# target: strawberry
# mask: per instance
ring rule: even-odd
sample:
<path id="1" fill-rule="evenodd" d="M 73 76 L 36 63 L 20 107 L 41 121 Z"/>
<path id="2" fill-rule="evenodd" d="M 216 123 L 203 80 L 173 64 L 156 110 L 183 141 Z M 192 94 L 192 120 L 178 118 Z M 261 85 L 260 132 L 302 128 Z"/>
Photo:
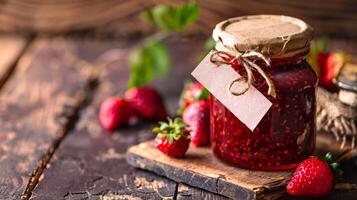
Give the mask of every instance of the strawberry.
<path id="1" fill-rule="evenodd" d="M 130 105 L 124 100 L 118 97 L 112 97 L 108 98 L 103 101 L 100 107 L 99 116 L 99 120 L 104 128 L 110 130 L 122 125 L 126 125 L 127 124 L 132 112 Z"/>
<path id="2" fill-rule="evenodd" d="M 182 122 L 182 119 L 178 118 L 174 119 L 175 120 L 168 119 L 168 122 L 160 122 L 158 127 L 153 128 L 153 132 L 154 132 L 158 134 L 155 140 L 156 142 L 156 148 L 166 155 L 170 156 L 171 157 L 179 158 L 183 157 L 188 149 L 190 141 L 189 133 L 188 133 L 187 129 L 187 125 Z"/>
<path id="3" fill-rule="evenodd" d="M 192 143 L 197 147 L 199 146 L 203 146 L 209 144 L 209 137 L 210 139 L 209 132 L 210 118 L 209 101 L 207 100 L 202 100 L 191 103 L 186 109 L 185 109 L 182 116 L 185 123 L 189 125 L 189 127 L 191 138 Z"/>
<path id="4" fill-rule="evenodd" d="M 162 99 L 159 93 L 154 88 L 148 87 L 135 87 L 137 88 L 132 88 L 126 91 L 124 95 L 126 100 L 129 102 L 134 111 L 140 118 L 148 120 L 164 120 L 167 116 L 167 112 Z"/>
<path id="5" fill-rule="evenodd" d="M 317 53 L 316 66 L 318 73 L 319 74 L 323 74 L 324 72 L 324 68 L 326 61 L 327 57 L 327 53 L 320 51 L 322 52 L 319 52 Z"/>
<path id="6" fill-rule="evenodd" d="M 331 163 L 331 153 L 327 153 L 324 160 L 314 157 L 309 158 L 301 162 L 298 166 L 286 188 L 287 192 L 291 195 L 296 196 L 309 197 L 313 197 L 317 198 L 326 196 L 332 190 L 334 183 L 334 171 L 341 175 L 341 170 L 338 169 L 338 163 Z"/>
<path id="7" fill-rule="evenodd" d="M 311 46 L 311 50 L 309 55 L 307 58 L 308 62 L 317 73 L 319 77 L 319 85 L 331 91 L 336 91 L 337 89 L 333 82 L 334 78 L 338 75 L 339 71 L 343 65 L 345 63 L 349 60 L 349 56 L 343 52 L 326 52 L 327 43 L 327 39 L 325 38 L 320 39 L 320 40 L 312 42 Z"/>
<path id="8" fill-rule="evenodd" d="M 310 65 L 314 70 L 317 74 L 320 74 L 320 66 L 323 66 L 325 62 L 326 52 L 327 42 L 328 44 L 327 38 L 321 38 L 318 40 L 312 41 L 309 55 L 307 56 L 307 60 Z"/>
<path id="9" fill-rule="evenodd" d="M 333 79 L 338 75 L 339 71 L 347 59 L 347 57 L 345 53 L 337 52 L 329 53 L 327 54 L 319 52 L 318 57 L 317 64 L 320 72 L 319 75 L 319 84 L 324 87 L 331 90 L 336 90 L 336 87 L 333 82 Z"/>
<path id="10" fill-rule="evenodd" d="M 180 103 L 179 101 L 180 107 L 179 111 L 177 112 L 181 115 L 184 109 L 192 103 L 200 100 L 207 99 L 209 98 L 209 94 L 208 90 L 203 87 L 200 83 L 196 82 L 195 83 L 189 82 L 191 83 L 186 83 L 180 98 Z"/>

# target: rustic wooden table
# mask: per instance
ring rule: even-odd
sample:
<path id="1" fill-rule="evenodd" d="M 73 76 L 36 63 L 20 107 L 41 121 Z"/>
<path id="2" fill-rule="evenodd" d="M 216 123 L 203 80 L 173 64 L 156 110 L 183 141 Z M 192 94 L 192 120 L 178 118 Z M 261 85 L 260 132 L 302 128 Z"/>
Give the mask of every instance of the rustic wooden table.
<path id="1" fill-rule="evenodd" d="M 0 195 L 0 199 L 82 199 L 226 199 L 224 197 L 185 185 L 132 167 L 126 162 L 125 153 L 130 146 L 155 137 L 150 131 L 151 124 L 140 124 L 134 127 L 128 127 L 110 133 L 102 129 L 97 119 L 98 107 L 103 99 L 125 89 L 128 76 L 127 60 L 128 52 L 141 40 L 96 40 L 67 37 L 48 38 L 41 36 L 26 38 L 18 36 L 0 36 Z M 162 92 L 171 113 L 175 111 L 179 94 L 185 80 L 198 61 L 198 56 L 202 50 L 205 39 L 199 35 L 185 39 L 171 38 L 167 42 L 173 55 L 173 70 L 166 80 L 155 81 L 154 85 Z M 355 188 L 347 189 L 342 186 L 333 192 L 328 199 L 357 199 L 357 174 L 354 164 L 346 163 L 342 166 L 346 169 L 346 179 L 343 183 L 349 183 Z M 320 151 L 330 149 L 337 144 L 323 137 L 319 139 Z M 346 46 L 345 41 L 335 43 L 351 52 L 357 49 L 356 43 Z"/>

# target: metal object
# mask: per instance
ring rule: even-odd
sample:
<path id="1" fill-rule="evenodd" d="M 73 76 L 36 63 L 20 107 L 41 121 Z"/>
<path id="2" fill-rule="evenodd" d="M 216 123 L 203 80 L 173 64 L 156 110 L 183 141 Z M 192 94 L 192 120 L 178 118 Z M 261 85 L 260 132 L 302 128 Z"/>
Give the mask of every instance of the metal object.
<path id="1" fill-rule="evenodd" d="M 347 63 L 341 68 L 341 69 L 335 81 L 336 84 L 340 89 L 338 96 L 340 101 L 345 104 L 349 105 L 353 107 L 357 107 L 357 64 Z"/>

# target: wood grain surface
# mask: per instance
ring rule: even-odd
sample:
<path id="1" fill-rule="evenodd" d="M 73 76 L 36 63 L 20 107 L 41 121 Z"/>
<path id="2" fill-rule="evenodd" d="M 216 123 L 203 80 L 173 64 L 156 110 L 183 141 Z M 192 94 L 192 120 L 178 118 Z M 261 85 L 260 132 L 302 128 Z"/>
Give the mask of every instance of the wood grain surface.
<path id="1" fill-rule="evenodd" d="M 0 89 L 4 84 L 13 70 L 17 61 L 24 50 L 26 46 L 28 39 L 24 37 L 18 36 L 13 36 L 8 35 L 0 37 L 0 53 L 1 57 L 0 62 Z"/>
<path id="2" fill-rule="evenodd" d="M 213 154 L 210 148 L 195 148 L 191 146 L 188 151 L 185 159 L 174 159 L 166 156 L 156 149 L 154 141 L 149 141 L 132 147 L 128 150 L 127 159 L 130 164 L 139 168 L 151 171 L 161 176 L 165 176 L 178 182 L 181 182 L 196 187 L 234 199 L 256 199 L 265 198 L 273 190 L 279 190 L 278 194 L 291 177 L 292 171 L 284 171 L 272 172 L 256 171 L 237 168 L 227 165 L 216 158 Z"/>
<path id="3" fill-rule="evenodd" d="M 65 117 L 60 117 L 63 111 L 63 104 L 72 102 L 77 92 L 86 79 L 86 71 L 72 66 L 70 62 L 62 62 L 65 58 L 60 48 L 61 44 L 60 40 L 37 39 L 28 49 L 19 61 L 15 71 L 11 78 L 2 89 L 0 95 L 0 194 L 0 199 L 19 199 L 23 193 L 32 175 L 37 169 L 42 158 L 51 146 L 52 142 L 56 139 L 61 132 L 64 125 L 61 121 L 64 121 Z"/>
<path id="4" fill-rule="evenodd" d="M 135 0 L 126 1 L 126 0 L 103 1 L 93 0 L 61 1 L 45 1 L 37 0 L 31 1 L 21 0 L 9 1 L 5 0 L 0 2 L 0 30 L 4 30 L 14 32 L 19 31 L 23 31 L 62 32 L 72 29 L 81 29 L 100 25 L 111 20 L 123 18 L 135 14 L 153 4 L 151 1 Z"/>
<path id="5" fill-rule="evenodd" d="M 228 200 L 228 198 L 212 193 L 207 192 L 207 191 L 196 188 L 180 183 L 178 183 L 177 194 L 176 199 L 179 200 L 196 200 L 200 199 L 215 200 Z"/>
<path id="6" fill-rule="evenodd" d="M 116 28 L 111 30 L 120 32 L 126 20 L 130 19 L 141 11 L 156 4 L 162 3 L 179 4 L 189 0 L 132 0 L 128 1 L 120 0 L 105 1 L 91 0 L 86 1 L 82 0 L 71 1 L 67 0 L 63 1 L 27 0 L 4 0 L 0 2 L 0 30 L 10 32 L 38 32 L 57 33 L 94 28 L 106 29 L 109 24 L 116 24 Z M 313 26 L 318 34 L 339 36 L 340 37 L 357 38 L 357 5 L 355 1 L 347 0 L 320 0 L 308 1 L 292 0 L 288 1 L 284 0 L 267 0 L 263 1 L 259 0 L 198 0 L 201 10 L 200 18 L 193 29 L 210 33 L 216 23 L 230 17 L 255 14 L 283 14 L 301 18 Z"/>
<path id="7" fill-rule="evenodd" d="M 142 123 L 132 127 L 127 127 L 117 130 L 112 133 L 103 130 L 98 121 L 98 111 L 101 102 L 108 96 L 123 92 L 126 86 L 128 69 L 126 64 L 128 53 L 134 43 L 128 45 L 112 42 L 92 43 L 78 44 L 77 49 L 86 50 L 76 55 L 81 59 L 85 57 L 91 57 L 93 61 L 98 59 L 98 55 L 104 54 L 102 63 L 114 56 L 117 60 L 106 66 L 99 76 L 99 85 L 92 102 L 83 112 L 74 130 L 69 133 L 58 149 L 44 173 L 39 183 L 32 193 L 31 199 L 46 199 L 50 198 L 61 199 L 73 199 L 80 198 L 101 199 L 106 198 L 111 199 L 174 199 L 178 194 L 177 190 L 178 184 L 168 179 L 159 177 L 150 173 L 132 168 L 126 161 L 125 153 L 130 146 L 151 139 L 156 136 L 149 131 L 153 125 L 149 123 Z M 172 38 L 168 43 L 174 56 L 173 61 L 175 67 L 166 81 L 158 80 L 154 84 L 164 95 L 170 111 L 174 113 L 183 82 L 197 61 L 198 54 L 203 46 L 204 39 L 196 40 L 195 45 L 190 42 Z M 190 197 L 189 192 L 183 190 L 183 196 Z M 192 197 L 198 196 L 197 190 L 193 190 Z M 209 193 L 212 197 L 217 196 Z M 101 65 L 97 67 L 105 67 Z"/>
<path id="8" fill-rule="evenodd" d="M 128 52 L 140 41 L 139 37 L 131 41 L 117 40 L 98 41 L 57 37 L 55 38 L 36 38 L 17 62 L 16 67 L 0 92 L 0 199 L 19 199 L 23 193 L 32 199 L 223 199 L 227 199 L 225 197 L 173 181 L 155 174 L 133 168 L 126 162 L 125 153 L 130 146 L 154 138 L 150 131 L 152 124 L 142 123 L 132 127 L 125 127 L 110 133 L 102 129 L 98 122 L 97 115 L 100 104 L 107 96 L 123 92 L 128 77 L 127 60 Z M 172 114 L 177 107 L 177 101 L 184 82 L 196 64 L 206 38 L 202 34 L 192 38 L 172 38 L 167 41 L 173 56 L 173 67 L 168 79 L 156 81 L 152 84 L 161 91 Z M 330 196 L 335 198 L 354 199 L 357 189 L 348 189 L 342 184 L 356 185 L 357 177 L 354 164 L 343 164 L 346 172 L 346 179 Z M 339 145 L 327 135 L 322 137 L 323 148 L 319 150 L 320 155 L 328 149 L 338 152 Z M 97 88 L 88 87 L 93 76 L 99 83 Z M 348 45 L 351 50 L 356 49 Z M 339 45 L 343 49 L 347 47 Z"/>

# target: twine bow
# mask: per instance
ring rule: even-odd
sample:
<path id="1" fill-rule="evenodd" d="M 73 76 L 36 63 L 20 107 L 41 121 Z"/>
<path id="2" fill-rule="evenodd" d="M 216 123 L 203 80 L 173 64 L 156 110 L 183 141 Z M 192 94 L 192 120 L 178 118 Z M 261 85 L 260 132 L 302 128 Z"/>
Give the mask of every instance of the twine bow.
<path id="1" fill-rule="evenodd" d="M 222 64 L 228 64 L 230 65 L 237 62 L 243 65 L 244 69 L 247 74 L 247 80 L 242 76 L 232 81 L 227 89 L 233 95 L 238 96 L 243 94 L 248 91 L 252 83 L 253 75 L 252 70 L 257 71 L 265 80 L 268 86 L 268 95 L 269 95 L 275 98 L 276 94 L 275 87 L 272 81 L 264 71 L 261 67 L 254 63 L 257 60 L 262 60 L 268 66 L 270 66 L 270 59 L 266 57 L 262 54 L 258 52 L 253 50 L 242 53 L 224 48 L 224 51 L 214 50 L 210 57 L 210 61 L 218 66 Z M 233 91 L 232 88 L 234 84 L 242 81 L 246 81 L 246 87 L 239 91 Z"/>

